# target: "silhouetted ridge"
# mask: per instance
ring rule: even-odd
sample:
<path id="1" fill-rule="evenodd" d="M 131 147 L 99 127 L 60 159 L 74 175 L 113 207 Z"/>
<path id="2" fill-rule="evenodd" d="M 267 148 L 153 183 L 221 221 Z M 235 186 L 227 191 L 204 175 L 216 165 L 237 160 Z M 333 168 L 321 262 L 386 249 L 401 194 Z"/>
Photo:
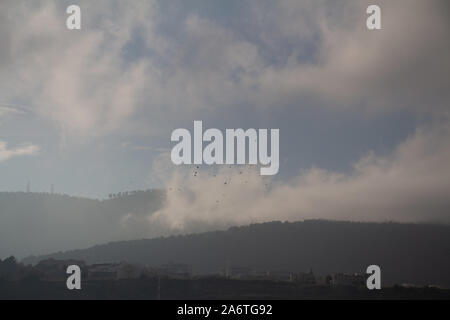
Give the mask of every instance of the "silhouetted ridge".
<path id="1" fill-rule="evenodd" d="M 372 264 L 378 264 L 382 269 L 382 280 L 384 285 L 397 283 L 432 284 L 450 287 L 450 226 L 439 225 L 385 223 L 336 222 L 316 220 L 292 223 L 273 222 L 240 227 L 233 227 L 228 230 L 183 236 L 177 236 L 153 239 L 115 242 L 84 249 L 24 259 L 25 263 L 35 263 L 46 258 L 67 259 L 79 259 L 91 263 L 126 261 L 156 266 L 173 261 L 191 265 L 194 271 L 200 273 L 211 273 L 220 271 L 230 265 L 245 266 L 260 270 L 306 271 L 312 268 L 315 273 L 324 275 L 336 272 L 365 272 L 366 267 Z"/>

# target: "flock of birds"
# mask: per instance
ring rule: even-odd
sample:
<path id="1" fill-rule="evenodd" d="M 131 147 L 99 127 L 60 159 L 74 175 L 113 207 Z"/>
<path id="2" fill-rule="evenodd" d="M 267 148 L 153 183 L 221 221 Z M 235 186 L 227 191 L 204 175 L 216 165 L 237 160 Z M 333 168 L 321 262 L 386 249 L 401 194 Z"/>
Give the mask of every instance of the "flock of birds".
<path id="1" fill-rule="evenodd" d="M 244 170 L 241 166 L 238 174 L 243 176 L 246 172 L 248 173 L 252 170 L 250 165 L 246 165 Z M 194 178 L 199 177 L 200 173 L 200 166 L 195 166 L 191 173 Z M 178 192 L 183 192 L 183 189 L 179 187 L 169 187 L 168 189 L 170 193 L 171 192 L 177 191 Z M 230 179 L 223 181 L 223 185 L 226 186 L 231 185 L 231 177 Z M 221 177 L 214 173 L 208 173 L 208 175 L 214 178 L 219 178 Z M 222 198 L 226 198 L 226 193 L 221 193 Z M 249 180 L 247 179 L 243 181 L 244 184 L 248 184 Z M 265 187 L 268 188 L 269 183 L 264 183 Z M 218 198 L 215 202 L 218 204 L 221 202 Z M 261 179 L 265 180 L 268 177 L 262 176 Z M 231 165 L 227 168 L 232 169 Z"/>

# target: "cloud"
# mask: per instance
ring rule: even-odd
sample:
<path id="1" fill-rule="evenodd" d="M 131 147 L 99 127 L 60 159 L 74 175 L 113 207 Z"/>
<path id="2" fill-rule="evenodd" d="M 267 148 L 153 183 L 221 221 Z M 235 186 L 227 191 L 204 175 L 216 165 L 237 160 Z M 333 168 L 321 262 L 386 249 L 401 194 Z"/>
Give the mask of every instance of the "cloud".
<path id="1" fill-rule="evenodd" d="M 21 115 L 25 114 L 25 111 L 23 111 L 12 105 L 4 104 L 0 103 L 0 118 L 12 115 Z"/>
<path id="2" fill-rule="evenodd" d="M 67 133 L 83 136 L 93 136 L 108 133 L 120 127 L 135 110 L 142 86 L 146 69 L 145 61 L 125 64 L 121 56 L 122 50 L 129 38 L 135 24 L 143 21 L 144 17 L 138 10 L 143 6 L 129 6 L 124 15 L 115 20 L 110 6 L 102 7 L 98 3 L 94 4 L 85 3 L 83 7 L 85 13 L 84 29 L 79 32 L 68 31 L 65 27 L 65 9 L 55 1 L 40 1 L 33 5 L 11 6 L 9 13 L 17 18 L 6 26 L 12 36 L 7 43 L 7 47 L 11 62 L 5 69 L 10 81 L 3 79 L 2 94 L 12 100 L 17 99 L 28 100 L 44 118 L 52 120 Z M 95 27 L 91 21 L 103 13 L 103 18 L 98 20 L 101 25 Z M 131 18 L 136 16 L 136 22 Z"/>
<path id="3" fill-rule="evenodd" d="M 410 110 L 424 112 L 448 110 L 450 80 L 448 76 L 450 69 L 450 63 L 447 57 L 450 48 L 448 3 L 441 1 L 378 1 L 382 11 L 382 31 L 368 31 L 365 26 L 365 10 L 371 2 L 367 1 L 333 3 L 329 1 L 320 1 L 316 7 L 301 2 L 284 1 L 280 4 L 285 9 L 279 11 L 278 20 L 286 37 L 295 32 L 297 24 L 293 18 L 299 10 L 309 6 L 317 30 L 318 46 L 315 52 L 316 60 L 312 63 L 298 59 L 299 53 L 296 48 L 287 59 L 286 64 L 280 67 L 270 66 L 261 72 L 258 80 L 261 90 L 279 101 L 291 101 L 306 95 L 322 101 L 331 106 L 358 107 L 369 107 L 376 110 L 403 108 Z"/>
<path id="4" fill-rule="evenodd" d="M 6 142 L 0 140 L 0 162 L 8 160 L 14 157 L 23 156 L 28 156 L 37 154 L 39 151 L 39 147 L 35 145 L 27 145 L 22 147 L 12 148 L 13 149 L 8 148 Z"/>
<path id="5" fill-rule="evenodd" d="M 422 112 L 448 110 L 450 61 L 447 56 L 450 48 L 448 5 L 445 1 L 381 1 L 383 30 L 371 32 L 365 28 L 366 8 L 369 2 L 301 1 L 286 0 L 273 3 L 245 2 L 245 19 L 238 15 L 235 23 L 223 23 L 220 17 L 200 14 L 189 6 L 176 15 L 156 1 L 137 1 L 130 3 L 103 1 L 81 1 L 83 13 L 83 28 L 79 33 L 65 29 L 65 8 L 56 1 L 40 1 L 19 6 L 13 2 L 6 3 L 1 24 L 0 77 L 0 93 L 10 101 L 19 98 L 30 102 L 45 119 L 51 119 L 66 133 L 83 136 L 93 136 L 142 128 L 151 134 L 165 129 L 162 124 L 175 119 L 183 119 L 194 110 L 217 110 L 234 106 L 264 108 L 289 104 L 302 105 L 298 102 L 307 97 L 333 108 L 342 107 L 377 110 L 402 108 Z"/>
<path id="6" fill-rule="evenodd" d="M 82 178 L 76 172 L 93 172 L 97 182 L 79 188 L 84 193 L 117 180 L 118 172 L 126 176 L 133 164 L 146 166 L 148 153 L 160 154 L 153 164 L 152 174 L 145 185 L 166 185 L 168 194 L 165 207 L 153 214 L 122 212 L 118 220 L 99 214 L 90 225 L 101 232 L 87 232 L 85 238 L 73 233 L 77 246 L 95 242 L 215 229 L 232 225 L 272 220 L 298 220 L 311 218 L 378 221 L 440 221 L 449 223 L 450 194 L 450 126 L 448 120 L 450 93 L 450 70 L 449 3 L 444 0 L 420 0 L 376 1 L 382 8 L 382 31 L 368 31 L 365 27 L 367 1 L 297 0 L 229 2 L 226 10 L 207 10 L 217 5 L 199 6 L 187 1 L 134 1 L 104 0 L 79 2 L 82 9 L 82 31 L 68 31 L 65 27 L 65 2 L 50 0 L 20 1 L 2 0 L 0 8 L 0 116 L 6 136 L 12 128 L 41 140 L 40 145 L 53 145 L 54 132 L 60 133 L 63 147 L 71 146 L 74 138 L 88 144 L 87 148 L 73 148 L 75 153 L 46 154 L 43 164 L 45 179 L 60 179 L 61 188 L 71 188 Z M 406 114 L 433 114 L 435 122 L 421 127 L 387 156 L 370 153 L 356 161 L 351 171 L 344 173 L 313 167 L 282 181 L 261 177 L 256 167 L 221 167 L 216 171 L 194 168 L 174 170 L 165 146 L 172 128 L 191 126 L 193 117 L 202 117 L 216 127 L 232 128 L 243 124 L 253 127 L 262 122 L 271 127 L 271 120 L 281 122 L 286 113 L 267 112 L 268 108 L 298 111 L 292 119 L 300 118 L 306 102 L 310 108 L 334 109 L 328 117 L 333 118 L 336 110 L 391 112 L 400 109 Z M 0 162 L 17 157 L 38 154 L 39 146 L 34 143 L 12 148 L 0 139 Z M 74 214 L 59 215 L 59 223 L 75 218 L 77 226 L 86 226 L 85 217 Z M 300 133 L 292 122 L 286 121 L 285 132 Z M 306 136 L 316 149 L 326 140 Z M 354 151 L 356 146 L 334 144 L 333 148 Z M 120 151 L 111 155 L 105 146 L 118 144 Z M 5 227 L 17 224 L 15 215 L 10 222 L 1 222 Z M 15 104 L 26 105 L 25 114 Z M 68 229 L 63 228 L 57 233 L 63 237 Z M 287 151 L 284 158 L 293 156 Z"/>
<path id="7" fill-rule="evenodd" d="M 166 38 L 176 53 L 169 56 L 169 62 L 162 68 L 156 64 L 158 77 L 153 78 L 147 84 L 154 103 L 168 106 L 167 112 L 174 109 L 181 113 L 197 109 L 217 110 L 235 105 L 265 108 L 294 104 L 302 108 L 299 102 L 308 98 L 330 108 L 352 108 L 358 110 L 369 109 L 373 111 L 402 109 L 422 113 L 433 113 L 448 110 L 450 62 L 447 57 L 450 47 L 448 5 L 445 1 L 414 1 L 381 1 L 383 29 L 379 31 L 369 31 L 366 27 L 366 9 L 371 1 L 347 2 L 325 1 L 280 1 L 270 5 L 265 5 L 258 2 L 247 2 L 249 9 L 244 22 L 239 19 L 236 24 L 221 23 L 213 17 L 191 13 L 186 15 L 176 36 Z"/>
<path id="8" fill-rule="evenodd" d="M 194 168 L 186 172 L 177 170 L 165 181 L 168 192 L 166 206 L 148 217 L 149 223 L 163 226 L 174 232 L 185 232 L 274 220 L 330 219 L 337 220 L 417 222 L 439 222 L 450 223 L 448 212 L 450 205 L 450 122 L 446 122 L 432 126 L 422 127 L 412 136 L 402 143 L 389 156 L 378 156 L 373 153 L 368 154 L 355 163 L 351 172 L 347 173 L 333 172 L 314 167 L 302 172 L 288 181 L 282 182 L 266 179 L 258 175 L 258 169 L 249 167 L 221 168 L 217 174 L 203 171 L 193 175 Z"/>

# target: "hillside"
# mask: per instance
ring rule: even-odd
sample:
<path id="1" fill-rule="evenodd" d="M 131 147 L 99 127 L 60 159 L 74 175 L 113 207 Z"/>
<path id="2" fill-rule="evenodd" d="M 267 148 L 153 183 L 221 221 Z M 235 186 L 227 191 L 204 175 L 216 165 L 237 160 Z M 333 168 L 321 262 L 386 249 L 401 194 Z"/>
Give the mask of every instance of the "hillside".
<path id="1" fill-rule="evenodd" d="M 191 265 L 194 271 L 200 273 L 218 272 L 229 265 L 245 266 L 260 270 L 306 271 L 313 267 L 315 273 L 324 275 L 335 272 L 363 272 L 368 265 L 377 264 L 381 266 L 384 285 L 399 283 L 432 284 L 450 287 L 450 226 L 415 224 L 380 223 L 333 222 L 327 221 L 304 221 L 306 222 L 287 223 L 275 222 L 232 228 L 226 231 L 211 232 L 192 235 L 142 240 L 116 242 L 92 247 L 88 249 L 71 251 L 38 257 L 31 257 L 24 260 L 25 263 L 35 263 L 42 259 L 50 258 L 65 259 L 71 258 L 84 260 L 89 263 L 127 261 L 155 266 L 170 262 L 179 262 Z"/>
<path id="2" fill-rule="evenodd" d="M 150 214 L 162 206 L 165 198 L 164 190 L 148 190 L 121 194 L 103 201 L 57 194 L 39 193 L 9 192 L 0 193 L 0 259 L 12 255 L 20 258 L 32 254 L 39 254 L 90 246 L 100 243 L 118 240 L 128 240 L 151 235 L 153 231 L 141 223 Z"/>

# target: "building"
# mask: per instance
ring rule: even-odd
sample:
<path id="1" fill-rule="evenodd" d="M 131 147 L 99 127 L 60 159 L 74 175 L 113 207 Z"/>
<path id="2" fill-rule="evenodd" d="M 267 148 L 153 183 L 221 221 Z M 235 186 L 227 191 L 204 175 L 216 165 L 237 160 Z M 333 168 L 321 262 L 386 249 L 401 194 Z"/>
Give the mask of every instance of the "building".
<path id="1" fill-rule="evenodd" d="M 161 266 L 160 271 L 163 274 L 170 277 L 186 278 L 191 276 L 192 272 L 191 267 L 185 264 L 175 263 L 169 263 Z"/>
<path id="2" fill-rule="evenodd" d="M 233 266 L 226 268 L 225 272 L 225 276 L 232 279 L 247 279 L 251 277 L 252 275 L 252 269 L 247 267 Z"/>
<path id="3" fill-rule="evenodd" d="M 317 283 L 316 278 L 312 270 L 309 270 L 311 271 L 307 273 L 303 272 L 295 273 L 293 275 L 293 281 L 294 281 L 300 284 L 307 285 L 313 285 Z"/>
<path id="4" fill-rule="evenodd" d="M 43 260 L 38 263 L 35 268 L 40 275 L 42 280 L 51 281 L 65 281 L 67 277 L 67 268 L 72 265 L 78 265 L 82 270 L 86 268 L 85 262 L 78 260 L 66 260 L 46 259 L 48 260 Z"/>
<path id="5" fill-rule="evenodd" d="M 146 274 L 144 268 L 143 268 L 139 266 L 126 263 L 121 263 L 117 269 L 117 273 L 116 276 L 118 280 L 125 279 L 137 279 Z"/>
<path id="6" fill-rule="evenodd" d="M 366 276 L 363 275 L 358 273 L 349 274 L 343 273 L 337 273 L 333 274 L 331 283 L 332 285 L 343 286 L 364 286 L 366 281 Z"/>
<path id="7" fill-rule="evenodd" d="M 120 264 L 114 263 L 103 263 L 99 264 L 94 264 L 90 266 L 88 266 L 88 278 L 91 280 L 116 280 L 118 275 Z"/>
<path id="8" fill-rule="evenodd" d="M 288 271 L 269 271 L 268 274 L 267 279 L 273 281 L 293 281 L 294 277 L 293 273 Z"/>

